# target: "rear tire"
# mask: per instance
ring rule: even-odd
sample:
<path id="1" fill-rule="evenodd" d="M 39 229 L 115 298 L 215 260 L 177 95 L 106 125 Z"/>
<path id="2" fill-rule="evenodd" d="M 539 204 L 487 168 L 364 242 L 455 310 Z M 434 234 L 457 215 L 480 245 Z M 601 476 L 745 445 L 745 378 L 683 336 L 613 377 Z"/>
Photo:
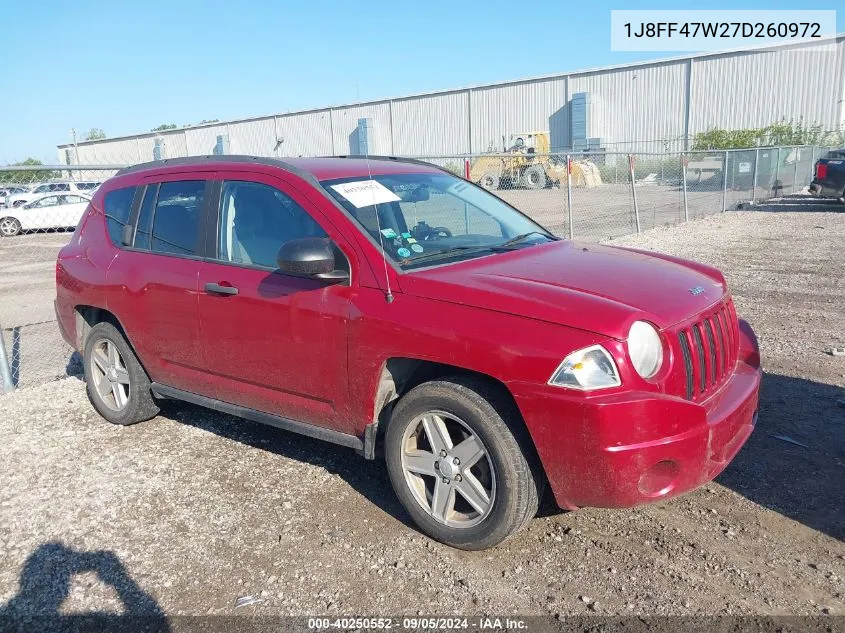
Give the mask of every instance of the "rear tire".
<path id="1" fill-rule="evenodd" d="M 547 176 L 542 166 L 538 165 L 529 166 L 524 172 L 522 180 L 525 187 L 532 190 L 543 189 L 547 186 Z"/>
<path id="2" fill-rule="evenodd" d="M 111 423 L 119 425 L 129 425 L 149 419 L 158 414 L 160 410 L 150 391 L 150 380 L 131 348 L 120 331 L 112 323 L 102 322 L 94 326 L 87 335 L 83 357 L 84 373 L 88 397 L 94 407 L 101 416 Z"/>
<path id="3" fill-rule="evenodd" d="M 21 230 L 21 224 L 16 218 L 10 217 L 0 218 L 0 236 L 5 237 L 13 237 L 19 234 Z"/>
<path id="4" fill-rule="evenodd" d="M 534 517 L 537 512 L 543 479 L 526 439 L 520 444 L 519 413 L 512 401 L 493 385 L 476 378 L 458 376 L 420 384 L 402 397 L 392 412 L 385 438 L 385 453 L 388 472 L 398 498 L 417 525 L 431 538 L 460 549 L 479 550 L 495 546 L 509 537 Z"/>

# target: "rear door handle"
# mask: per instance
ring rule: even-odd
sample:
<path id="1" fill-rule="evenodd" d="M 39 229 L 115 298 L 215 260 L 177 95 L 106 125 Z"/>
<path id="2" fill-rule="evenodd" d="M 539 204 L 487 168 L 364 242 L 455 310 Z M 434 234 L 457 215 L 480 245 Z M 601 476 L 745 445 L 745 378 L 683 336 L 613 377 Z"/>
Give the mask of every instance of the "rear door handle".
<path id="1" fill-rule="evenodd" d="M 206 283 L 205 286 L 205 291 L 208 293 L 223 295 L 237 295 L 239 290 L 235 287 L 226 285 L 226 286 L 215 283 Z"/>

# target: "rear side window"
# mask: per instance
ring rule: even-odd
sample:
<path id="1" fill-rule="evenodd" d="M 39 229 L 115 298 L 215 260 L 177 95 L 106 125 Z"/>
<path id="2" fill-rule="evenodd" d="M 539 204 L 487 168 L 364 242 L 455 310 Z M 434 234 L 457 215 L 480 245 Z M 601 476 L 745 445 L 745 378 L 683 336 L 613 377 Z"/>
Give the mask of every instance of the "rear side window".
<path id="1" fill-rule="evenodd" d="M 136 188 L 137 187 L 133 186 L 112 191 L 107 193 L 104 198 L 104 210 L 107 221 L 109 237 L 114 245 L 122 246 L 123 230 L 128 221 Z"/>
<path id="2" fill-rule="evenodd" d="M 183 255 L 196 255 L 199 229 L 199 220 L 204 197 L 205 181 L 178 181 L 160 184 L 153 217 L 151 237 L 151 250 L 155 252 Z"/>

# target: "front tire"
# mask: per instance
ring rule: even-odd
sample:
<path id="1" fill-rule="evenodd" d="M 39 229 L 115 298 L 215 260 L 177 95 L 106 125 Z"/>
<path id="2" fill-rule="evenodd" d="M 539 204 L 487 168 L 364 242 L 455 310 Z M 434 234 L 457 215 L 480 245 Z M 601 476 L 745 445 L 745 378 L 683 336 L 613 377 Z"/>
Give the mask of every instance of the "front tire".
<path id="1" fill-rule="evenodd" d="M 489 548 L 505 540 L 535 516 L 538 507 L 542 477 L 533 467 L 532 448 L 517 440 L 519 413 L 512 401 L 493 385 L 474 378 L 454 377 L 418 385 L 400 399 L 391 416 L 385 439 L 386 463 L 391 482 L 400 501 L 422 531 L 436 540 L 461 549 L 478 550 Z"/>
<path id="2" fill-rule="evenodd" d="M 21 224 L 16 218 L 10 217 L 0 218 L 0 236 L 5 237 L 13 237 L 19 234 L 21 230 Z"/>
<path id="3" fill-rule="evenodd" d="M 84 373 L 89 400 L 100 415 L 111 423 L 119 425 L 129 425 L 149 419 L 158 414 L 159 408 L 150 392 L 150 380 L 131 348 L 120 331 L 112 323 L 100 322 L 91 329 L 86 339 L 84 354 Z"/>
<path id="4" fill-rule="evenodd" d="M 531 165 L 523 172 L 523 183 L 526 188 L 531 190 L 544 189 L 547 185 L 547 177 L 542 165 Z"/>

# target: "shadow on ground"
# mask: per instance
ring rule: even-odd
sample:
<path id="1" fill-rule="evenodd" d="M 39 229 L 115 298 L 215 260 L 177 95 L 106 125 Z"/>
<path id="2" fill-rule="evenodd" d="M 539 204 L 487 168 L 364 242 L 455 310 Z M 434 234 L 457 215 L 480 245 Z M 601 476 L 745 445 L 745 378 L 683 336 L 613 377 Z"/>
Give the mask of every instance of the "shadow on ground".
<path id="1" fill-rule="evenodd" d="M 845 390 L 834 386 L 766 372 L 763 380 L 757 428 L 730 466 L 717 478 L 718 482 L 756 503 L 840 540 L 845 538 L 845 409 L 837 402 L 845 399 Z M 775 436 L 785 437 L 804 445 L 795 444 Z"/>
<path id="2" fill-rule="evenodd" d="M 6 605 L 0 605 L 0 631 L 49 631 L 54 632 L 75 631 L 110 631 L 127 630 L 163 633 L 170 630 L 162 610 L 151 596 L 142 590 L 129 575 L 123 564 L 112 551 L 83 552 L 75 550 L 57 542 L 40 545 L 26 560 L 19 582 L 19 592 Z M 61 614 L 60 610 L 70 591 L 70 583 L 75 575 L 89 573 L 97 574 L 99 581 L 112 588 L 123 608 L 120 613 L 92 612 Z"/>
<path id="3" fill-rule="evenodd" d="M 719 477 L 718 482 L 752 501 L 836 538 L 845 538 L 845 433 L 845 410 L 837 405 L 837 400 L 845 397 L 845 391 L 830 385 L 774 374 L 765 374 L 763 382 L 758 427 L 735 459 Z M 411 528 L 416 529 L 393 493 L 383 461 L 367 461 L 348 449 L 225 415 L 208 415 L 206 410 L 184 403 L 168 402 L 163 415 L 253 447 L 319 466 L 341 477 L 369 501 Z M 548 493 L 539 513 L 543 516 L 559 512 Z M 772 436 L 785 436 L 807 446 L 799 446 Z"/>

